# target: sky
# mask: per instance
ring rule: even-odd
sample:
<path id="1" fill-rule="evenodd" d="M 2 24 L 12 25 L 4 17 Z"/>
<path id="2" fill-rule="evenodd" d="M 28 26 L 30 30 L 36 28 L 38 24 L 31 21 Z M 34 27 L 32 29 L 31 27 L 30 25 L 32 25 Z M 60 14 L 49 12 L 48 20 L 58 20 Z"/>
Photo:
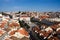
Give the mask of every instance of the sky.
<path id="1" fill-rule="evenodd" d="M 59 11 L 60 13 L 60 0 L 0 0 L 0 9 L 1 13 L 3 11 L 33 11 L 46 12 L 50 12 L 50 11 L 54 12 Z"/>

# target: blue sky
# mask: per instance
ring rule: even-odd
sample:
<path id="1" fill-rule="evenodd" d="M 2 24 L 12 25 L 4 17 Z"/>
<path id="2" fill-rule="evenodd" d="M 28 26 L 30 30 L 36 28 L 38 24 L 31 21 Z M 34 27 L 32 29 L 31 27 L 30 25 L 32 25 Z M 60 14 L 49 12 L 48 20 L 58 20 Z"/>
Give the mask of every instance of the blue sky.
<path id="1" fill-rule="evenodd" d="M 55 11 L 60 11 L 60 0 L 0 0 L 0 11 L 34 11 L 47 12 L 52 11 L 57 12 Z"/>

